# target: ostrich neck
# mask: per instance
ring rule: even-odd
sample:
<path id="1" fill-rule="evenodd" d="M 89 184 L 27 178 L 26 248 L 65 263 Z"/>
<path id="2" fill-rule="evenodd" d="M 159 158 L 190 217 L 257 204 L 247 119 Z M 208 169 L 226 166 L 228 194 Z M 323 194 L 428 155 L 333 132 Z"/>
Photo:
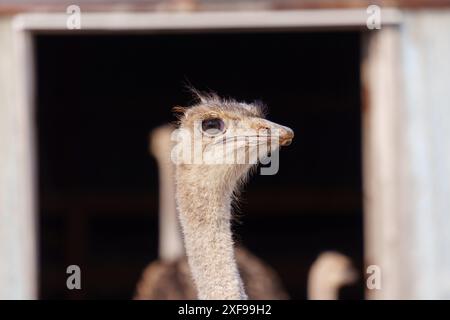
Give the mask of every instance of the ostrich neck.
<path id="1" fill-rule="evenodd" d="M 314 279 L 310 285 L 309 284 L 308 293 L 308 299 L 313 300 L 337 300 L 338 298 L 339 287 L 330 283 L 328 283 L 322 279 Z"/>
<path id="2" fill-rule="evenodd" d="M 247 299 L 235 260 L 233 242 L 230 223 L 231 213 L 231 194 L 219 186 L 209 185 L 198 186 L 191 183 L 185 183 L 179 180 L 177 186 L 177 198 L 181 224 L 183 229 L 186 251 L 190 268 L 197 288 L 199 299 Z"/>

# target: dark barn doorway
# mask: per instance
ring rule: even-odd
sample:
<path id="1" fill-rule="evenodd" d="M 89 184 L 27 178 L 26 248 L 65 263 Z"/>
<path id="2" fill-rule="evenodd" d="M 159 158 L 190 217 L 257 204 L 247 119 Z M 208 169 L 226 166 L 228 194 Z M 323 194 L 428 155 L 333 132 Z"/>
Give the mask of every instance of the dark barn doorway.
<path id="1" fill-rule="evenodd" d="M 39 161 L 40 277 L 40 298 L 131 298 L 142 269 L 157 256 L 158 179 L 155 162 L 148 152 L 148 133 L 156 126 L 173 120 L 171 106 L 188 104 L 193 99 L 184 87 L 187 82 L 202 90 L 212 89 L 221 95 L 249 101 L 259 99 L 269 105 L 269 118 L 294 129 L 296 136 L 293 145 L 282 151 L 278 175 L 253 177 L 243 195 L 241 223 L 235 226 L 238 240 L 277 270 L 293 299 L 306 299 L 306 280 L 308 269 L 319 253 L 325 250 L 337 250 L 349 255 L 361 271 L 363 263 L 360 98 L 360 36 L 359 32 L 263 33 L 240 32 L 235 33 L 76 35 L 36 35 L 38 156 Z M 82 268 L 82 291 L 69 291 L 66 287 L 66 267 L 73 263 Z M 342 298 L 363 299 L 362 284 L 343 290 Z"/>

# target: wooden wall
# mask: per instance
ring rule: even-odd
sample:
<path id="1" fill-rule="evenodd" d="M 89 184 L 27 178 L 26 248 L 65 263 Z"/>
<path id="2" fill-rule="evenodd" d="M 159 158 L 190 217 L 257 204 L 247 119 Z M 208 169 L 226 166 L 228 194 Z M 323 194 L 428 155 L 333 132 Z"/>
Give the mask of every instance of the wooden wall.
<path id="1" fill-rule="evenodd" d="M 449 229 L 450 223 L 450 132 L 450 64 L 447 59 L 450 54 L 450 11 L 427 11 L 405 11 L 402 26 L 385 28 L 375 33 L 369 33 L 363 68 L 366 102 L 364 114 L 365 208 L 366 264 L 380 265 L 382 273 L 382 290 L 367 290 L 368 297 L 387 299 L 450 299 L 450 243 Z"/>

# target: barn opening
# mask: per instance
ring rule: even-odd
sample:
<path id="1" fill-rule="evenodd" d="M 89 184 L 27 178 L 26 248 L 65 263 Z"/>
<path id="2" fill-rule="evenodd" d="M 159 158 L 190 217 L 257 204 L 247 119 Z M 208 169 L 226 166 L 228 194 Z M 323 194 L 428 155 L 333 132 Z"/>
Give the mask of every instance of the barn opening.
<path id="1" fill-rule="evenodd" d="M 146 264 L 157 258 L 158 171 L 155 162 L 148 152 L 148 134 L 155 127 L 173 120 L 170 107 L 192 103 L 192 98 L 185 85 L 190 84 L 201 90 L 214 90 L 220 95 L 248 101 L 261 100 L 269 106 L 269 118 L 292 128 L 296 134 L 293 144 L 281 152 L 279 172 L 273 176 L 253 176 L 243 195 L 239 223 L 235 223 L 236 239 L 277 270 L 292 299 L 306 299 L 306 280 L 308 269 L 319 253 L 325 250 L 336 250 L 349 255 L 362 273 L 363 259 L 361 147 L 360 54 L 360 32 L 254 32 L 240 32 L 165 34 L 124 33 L 116 34 L 39 34 L 35 36 L 36 88 L 36 113 L 38 152 L 39 254 L 40 260 L 39 285 L 41 298 L 131 298 L 141 272 Z M 67 290 L 65 268 L 74 263 L 82 269 L 82 290 Z M 362 283 L 342 290 L 342 298 L 363 298 Z"/>

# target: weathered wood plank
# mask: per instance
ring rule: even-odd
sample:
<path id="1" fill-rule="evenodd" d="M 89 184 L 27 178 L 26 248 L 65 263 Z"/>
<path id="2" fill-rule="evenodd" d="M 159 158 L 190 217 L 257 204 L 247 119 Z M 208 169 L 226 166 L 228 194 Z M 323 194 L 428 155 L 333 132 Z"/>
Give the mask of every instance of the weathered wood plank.
<path id="1" fill-rule="evenodd" d="M 354 29 L 367 30 L 367 24 L 368 15 L 365 9 L 323 9 L 317 10 L 273 11 L 210 12 L 180 12 L 176 13 L 158 12 L 151 13 L 147 12 L 137 13 L 124 12 L 110 13 L 81 13 L 81 30 L 67 30 L 66 25 L 69 15 L 62 13 L 29 13 L 18 15 L 14 23 L 24 29 L 43 32 L 48 31 L 64 33 L 70 32 L 99 31 L 111 32 L 129 30 L 136 30 L 152 32 L 165 32 L 170 31 L 181 32 L 196 31 L 235 30 L 239 31 L 246 30 L 254 31 L 316 29 Z M 382 22 L 384 26 L 401 23 L 401 14 L 398 10 L 385 8 L 382 12 Z"/>
<path id="2" fill-rule="evenodd" d="M 177 11 L 235 11 L 244 10 L 248 11 L 257 10 L 288 10 L 311 9 L 338 9 L 359 8 L 363 10 L 373 4 L 377 4 L 385 8 L 409 8 L 413 9 L 430 8 L 439 8 L 450 7 L 450 0 L 380 0 L 376 1 L 370 0 L 125 0 L 119 1 L 101 0 L 79 0 L 75 3 L 81 6 L 84 12 L 117 12 L 119 11 L 126 12 Z M 70 3 L 62 0 L 6 0 L 0 2 L 0 14 L 14 14 L 28 12 L 64 12 Z"/>
<path id="3" fill-rule="evenodd" d="M 367 297 L 373 299 L 382 298 L 387 299 L 397 297 L 399 290 L 399 272 L 398 268 L 400 260 L 398 253 L 401 242 L 397 208 L 399 199 L 398 192 L 399 188 L 398 167 L 400 165 L 398 155 L 398 135 L 400 122 L 399 111 L 398 47 L 399 33 L 397 27 L 389 28 L 384 27 L 381 31 L 368 32 L 362 67 L 363 86 L 366 100 L 363 115 L 364 200 L 365 261 L 367 265 L 378 265 L 382 271 L 382 290 L 367 290 Z"/>
<path id="4" fill-rule="evenodd" d="M 30 79 L 26 79 L 22 76 L 29 70 L 25 61 L 29 61 L 24 55 L 20 54 L 16 49 L 25 54 L 29 52 L 27 39 L 23 37 L 15 38 L 11 23 L 11 19 L 3 17 L 0 21 L 0 162 L 0 299 L 30 299 L 36 297 L 36 249 L 34 190 L 34 162 L 32 145 L 33 141 L 32 137 L 33 127 L 31 120 L 32 112 L 28 109 L 30 97 L 27 84 Z M 23 91 L 19 90 L 19 81 L 22 85 Z"/>
<path id="5" fill-rule="evenodd" d="M 363 80 L 366 96 L 366 105 L 363 117 L 364 129 L 364 159 L 366 263 L 380 265 L 382 272 L 382 290 L 367 290 L 368 298 L 450 299 L 450 238 L 448 230 L 450 222 L 450 151 L 448 139 L 450 135 L 450 65 L 447 59 L 450 54 L 450 10 L 406 12 L 401 28 L 384 28 L 380 31 L 369 33 L 363 65 Z"/>

